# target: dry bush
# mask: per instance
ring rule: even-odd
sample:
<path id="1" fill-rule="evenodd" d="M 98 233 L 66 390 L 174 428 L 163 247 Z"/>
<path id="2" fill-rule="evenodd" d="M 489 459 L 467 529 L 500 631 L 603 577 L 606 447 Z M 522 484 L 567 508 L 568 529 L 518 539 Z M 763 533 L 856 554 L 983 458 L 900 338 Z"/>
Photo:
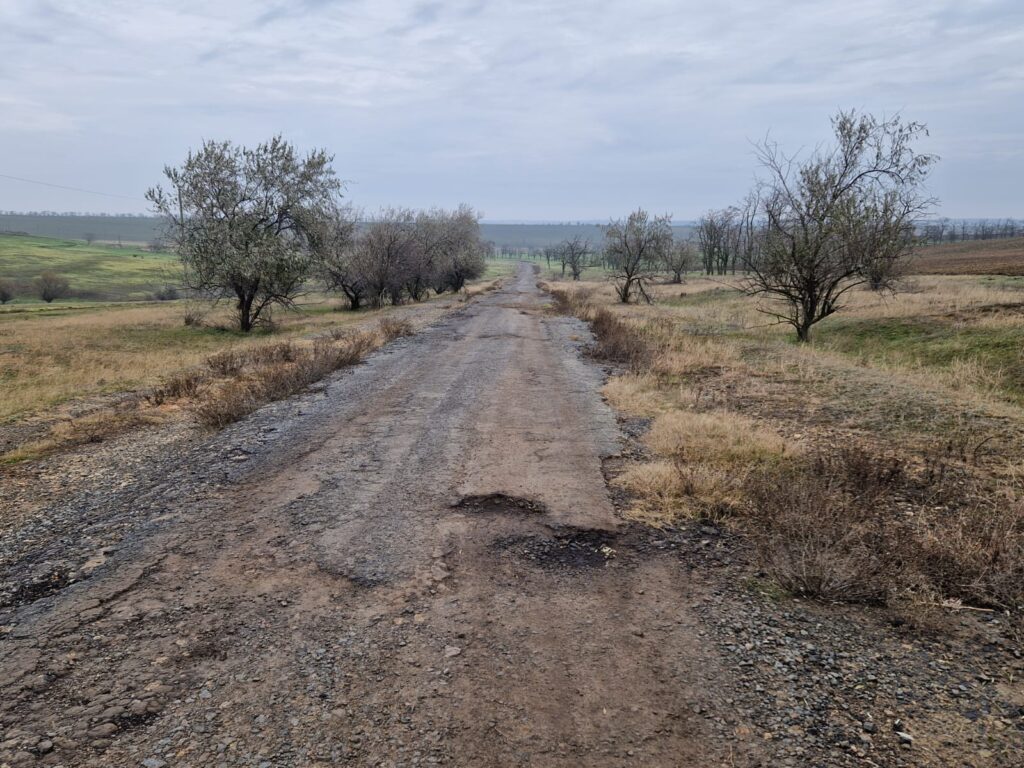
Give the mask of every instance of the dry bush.
<path id="1" fill-rule="evenodd" d="M 412 324 L 408 319 L 402 318 L 384 317 L 379 322 L 379 329 L 387 344 L 398 338 L 405 336 L 411 335 L 415 332 Z"/>
<path id="2" fill-rule="evenodd" d="M 205 362 L 208 368 L 216 375 L 225 377 L 235 375 L 241 371 L 245 362 L 243 355 L 237 349 L 226 349 L 207 357 Z"/>
<path id="3" fill-rule="evenodd" d="M 152 389 L 145 397 L 148 402 L 153 405 L 161 405 L 168 400 L 196 396 L 206 377 L 201 371 L 191 370 L 175 374 L 166 378 L 162 384 Z"/>
<path id="4" fill-rule="evenodd" d="M 621 319 L 607 309 L 599 308 L 593 311 L 590 318 L 591 327 L 596 339 L 595 354 L 604 359 L 626 364 L 634 371 L 641 371 L 648 368 L 655 353 L 649 338 L 641 328 Z"/>
<path id="5" fill-rule="evenodd" d="M 874 456 L 861 450 L 847 449 L 794 462 L 781 470 L 757 472 L 746 483 L 748 523 L 764 565 L 783 587 L 797 594 L 849 602 L 907 602 L 961 601 L 970 605 L 1015 611 L 1024 606 L 1024 504 L 1019 498 L 995 499 L 981 489 L 933 488 L 907 473 L 899 459 Z"/>
<path id="6" fill-rule="evenodd" d="M 253 412 L 266 403 L 286 398 L 302 390 L 336 370 L 360 362 L 378 343 L 376 333 L 350 333 L 337 341 L 329 337 L 319 337 L 309 346 L 286 343 L 255 348 L 248 353 L 247 373 L 231 380 L 214 390 L 196 407 L 196 415 L 201 423 L 212 428 L 222 428 Z"/>
<path id="7" fill-rule="evenodd" d="M 884 603 L 901 581 L 908 559 L 913 560 L 916 547 L 909 521 L 879 501 L 891 493 L 902 474 L 901 468 L 887 460 L 879 461 L 858 450 L 845 450 L 829 455 L 799 460 L 787 466 L 753 473 L 745 483 L 750 527 L 761 561 L 782 587 L 796 594 L 838 601 Z"/>
<path id="8" fill-rule="evenodd" d="M 1024 607 L 1024 501 L 1018 498 L 993 499 L 989 497 L 978 497 L 931 521 L 921 536 L 920 550 L 916 568 L 937 594 L 976 605 L 1017 612 Z"/>

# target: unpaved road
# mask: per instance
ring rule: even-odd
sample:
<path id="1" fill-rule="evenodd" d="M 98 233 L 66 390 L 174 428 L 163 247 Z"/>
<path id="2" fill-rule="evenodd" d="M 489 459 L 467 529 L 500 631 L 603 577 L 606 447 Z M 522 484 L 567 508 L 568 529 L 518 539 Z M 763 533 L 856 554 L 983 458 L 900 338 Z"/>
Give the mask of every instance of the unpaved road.
<path id="1" fill-rule="evenodd" d="M 0 763 L 35 765 L 196 765 L 708 766 L 756 764 L 758 738 L 728 710 L 715 716 L 730 679 L 704 641 L 688 608 L 697 597 L 678 560 L 623 528 L 608 497 L 601 462 L 621 449 L 617 422 L 597 394 L 602 372 L 580 354 L 588 332 L 578 321 L 550 314 L 530 268 L 524 265 L 504 287 L 298 398 L 275 404 L 191 449 L 175 443 L 112 460 L 70 492 L 48 499 L 49 509 L 11 543 L 5 582 L 17 585 L 0 612 Z"/>

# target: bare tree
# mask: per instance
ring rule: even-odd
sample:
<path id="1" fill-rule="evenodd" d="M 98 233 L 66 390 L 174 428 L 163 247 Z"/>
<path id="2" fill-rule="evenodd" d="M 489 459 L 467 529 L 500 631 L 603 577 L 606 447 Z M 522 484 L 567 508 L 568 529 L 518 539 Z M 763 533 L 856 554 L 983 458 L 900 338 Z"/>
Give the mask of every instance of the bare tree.
<path id="1" fill-rule="evenodd" d="M 760 188 L 760 216 L 765 224 L 760 252 L 745 265 L 749 273 L 746 292 L 776 300 L 760 310 L 794 327 L 800 341 L 809 341 L 812 325 L 841 309 L 843 296 L 855 286 L 873 282 L 878 289 L 892 286 L 900 264 L 907 259 L 915 242 L 913 225 L 934 203 L 921 195 L 921 186 L 937 157 L 915 152 L 911 144 L 926 132 L 925 126 L 896 118 L 881 120 L 852 112 L 840 112 L 833 120 L 835 147 L 819 150 L 803 161 L 785 156 L 776 144 L 766 141 L 759 146 L 759 158 L 767 176 Z"/>
<path id="2" fill-rule="evenodd" d="M 706 274 L 726 274 L 730 259 L 730 240 L 732 236 L 735 222 L 736 211 L 733 207 L 724 209 L 708 211 L 698 221 L 697 228 L 698 242 L 700 248 L 703 268 Z"/>
<path id="3" fill-rule="evenodd" d="M 667 215 L 652 217 L 641 208 L 629 215 L 627 219 L 614 221 L 604 228 L 605 244 L 604 252 L 620 302 L 627 303 L 638 297 L 650 303 L 650 298 L 645 285 L 655 278 L 666 253 L 672 246 L 671 217 Z"/>
<path id="4" fill-rule="evenodd" d="M 662 263 L 663 268 L 669 274 L 671 284 L 682 284 L 685 274 L 692 269 L 695 262 L 695 253 L 692 243 L 688 240 L 683 240 L 673 244 L 665 253 Z"/>
<path id="5" fill-rule="evenodd" d="M 96 235 L 90 232 L 86 232 L 84 236 L 85 242 L 89 245 L 94 243 L 96 239 Z"/>
<path id="6" fill-rule="evenodd" d="M 37 295 L 46 303 L 50 303 L 56 299 L 68 296 L 70 292 L 70 288 L 69 281 L 65 277 L 50 271 L 44 271 L 35 281 L 35 287 Z"/>
<path id="7" fill-rule="evenodd" d="M 16 293 L 14 284 L 12 281 L 4 279 L 0 279 L 0 304 L 5 304 L 13 299 Z"/>
<path id="8" fill-rule="evenodd" d="M 254 148 L 239 147 L 227 142 L 205 142 L 199 151 L 190 153 L 180 168 L 166 167 L 164 172 L 171 186 L 170 192 L 158 186 L 147 191 L 147 197 L 168 223 L 168 237 L 176 246 L 189 288 L 235 299 L 238 328 L 247 333 L 276 305 L 292 307 L 312 266 L 310 237 L 320 222 L 335 210 L 342 186 L 330 165 L 332 157 L 320 149 L 301 158 L 294 147 L 279 136 Z"/>
<path id="9" fill-rule="evenodd" d="M 592 253 L 592 249 L 589 241 L 581 235 L 576 235 L 563 241 L 553 248 L 562 265 L 562 272 L 563 276 L 567 266 L 574 281 L 578 281 Z"/>

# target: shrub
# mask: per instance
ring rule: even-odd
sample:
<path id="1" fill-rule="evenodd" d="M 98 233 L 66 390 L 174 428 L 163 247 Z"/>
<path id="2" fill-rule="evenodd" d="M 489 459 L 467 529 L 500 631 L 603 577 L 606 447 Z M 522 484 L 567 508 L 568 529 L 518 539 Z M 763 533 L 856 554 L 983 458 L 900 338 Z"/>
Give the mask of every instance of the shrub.
<path id="1" fill-rule="evenodd" d="M 316 339 L 311 346 L 302 347 L 288 342 L 257 347 L 244 353 L 237 353 L 242 362 L 240 369 L 247 372 L 237 378 L 233 378 L 209 394 L 195 409 L 200 422 L 211 428 L 221 428 L 242 418 L 267 403 L 288 397 L 302 390 L 336 370 L 359 362 L 378 344 L 375 333 L 352 333 L 339 340 L 324 336 Z"/>
<path id="2" fill-rule="evenodd" d="M 5 304 L 14 298 L 16 293 L 14 283 L 8 280 L 0 280 L 0 304 Z"/>
<path id="3" fill-rule="evenodd" d="M 386 317 L 380 320 L 379 324 L 379 328 L 384 338 L 386 344 L 398 338 L 405 336 L 411 335 L 415 332 L 409 319 Z"/>
<path id="4" fill-rule="evenodd" d="M 590 320 L 591 327 L 596 339 L 595 355 L 605 359 L 626 364 L 635 372 L 648 368 L 653 357 L 654 351 L 647 337 L 642 330 L 623 320 L 607 309 L 599 308 L 593 311 Z"/>
<path id="5" fill-rule="evenodd" d="M 903 463 L 894 458 L 878 457 L 857 449 L 842 449 L 826 455 L 797 460 L 780 470 L 755 472 L 746 483 L 749 526 L 764 566 L 783 587 L 797 594 L 839 601 L 886 603 L 896 597 L 921 601 L 954 600 L 984 607 L 1015 611 L 1024 606 L 1024 503 L 1018 498 L 995 499 L 982 488 L 933 488 L 908 475 Z"/>
<path id="6" fill-rule="evenodd" d="M 753 473 L 745 484 L 754 539 L 762 562 L 779 584 L 795 594 L 839 601 L 884 603 L 902 581 L 908 562 L 914 560 L 916 544 L 908 521 L 880 500 L 891 492 L 900 471 L 887 462 L 879 462 L 858 450 L 847 450 L 797 461 L 786 467 Z"/>
<path id="7" fill-rule="evenodd" d="M 179 297 L 179 292 L 177 288 L 170 285 L 159 288 L 154 294 L 154 298 L 159 301 L 168 301 L 177 300 Z"/>
<path id="8" fill-rule="evenodd" d="M 56 299 L 68 296 L 70 292 L 70 285 L 66 278 L 51 271 L 44 271 L 35 281 L 36 294 L 46 303 L 50 303 Z"/>

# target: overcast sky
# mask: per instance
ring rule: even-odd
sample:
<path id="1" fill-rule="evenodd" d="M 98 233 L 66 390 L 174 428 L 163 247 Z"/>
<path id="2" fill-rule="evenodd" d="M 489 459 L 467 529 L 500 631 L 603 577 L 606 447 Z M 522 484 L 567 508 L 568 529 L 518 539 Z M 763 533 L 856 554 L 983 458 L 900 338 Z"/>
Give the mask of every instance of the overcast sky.
<path id="1" fill-rule="evenodd" d="M 402 2 L 390 0 L 94 0 L 0 0 L 0 174 L 121 195 L 128 199 L 67 191 L 0 178 L 0 208 L 144 212 L 143 191 L 205 138 L 254 143 L 279 132 L 302 147 L 327 146 L 355 204 L 363 207 L 474 204 L 491 220 L 602 220 L 640 206 L 688 219 L 741 198 L 756 172 L 750 144 L 768 131 L 787 148 L 809 147 L 828 137 L 830 113 L 850 107 L 927 122 L 932 136 L 920 147 L 943 156 L 929 186 L 947 216 L 1024 216 L 1024 3 L 1019 0 L 751 0 L 493 1 Z"/>

